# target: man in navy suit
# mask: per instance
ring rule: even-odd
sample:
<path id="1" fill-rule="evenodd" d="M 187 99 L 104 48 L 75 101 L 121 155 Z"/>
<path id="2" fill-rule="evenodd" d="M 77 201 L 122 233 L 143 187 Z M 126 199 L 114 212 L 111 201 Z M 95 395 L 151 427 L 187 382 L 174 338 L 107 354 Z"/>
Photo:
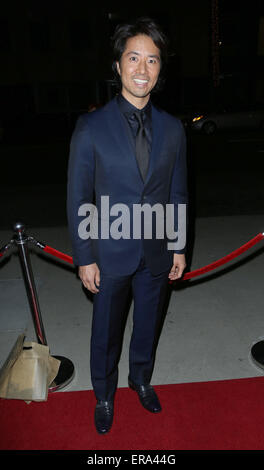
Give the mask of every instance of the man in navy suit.
<path id="1" fill-rule="evenodd" d="M 74 263 L 79 267 L 79 276 L 83 284 L 94 296 L 90 367 L 93 387 L 97 401 L 94 418 L 97 431 L 102 434 L 111 430 L 114 412 L 114 398 L 118 380 L 118 365 L 124 328 L 124 316 L 131 287 L 134 301 L 133 328 L 129 351 L 129 370 L 128 383 L 131 389 L 135 390 L 143 407 L 152 413 L 161 412 L 161 405 L 154 389 L 150 384 L 159 329 L 169 280 L 180 279 L 185 268 L 185 244 L 169 246 L 162 219 L 167 205 L 173 209 L 174 229 L 179 228 L 178 207 L 187 205 L 186 151 L 185 136 L 182 124 L 178 119 L 156 108 L 150 101 L 150 93 L 159 85 L 166 60 L 167 40 L 153 19 L 141 18 L 134 23 L 118 26 L 114 36 L 114 60 L 113 67 L 120 82 L 121 92 L 102 108 L 79 118 L 72 139 L 68 175 L 68 213 L 69 229 L 72 242 Z M 148 217 L 147 224 L 154 223 L 146 236 L 141 224 L 144 211 L 135 219 L 133 209 L 145 206 L 162 209 L 160 213 L 153 211 Z M 86 229 L 96 222 L 94 233 Z M 117 218 L 120 213 L 123 217 Z"/>

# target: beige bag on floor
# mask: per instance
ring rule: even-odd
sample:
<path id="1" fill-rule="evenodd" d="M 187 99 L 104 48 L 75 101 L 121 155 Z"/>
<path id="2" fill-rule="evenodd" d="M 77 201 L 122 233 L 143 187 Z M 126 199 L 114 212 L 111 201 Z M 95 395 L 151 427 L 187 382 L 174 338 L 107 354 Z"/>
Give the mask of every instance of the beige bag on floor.
<path id="1" fill-rule="evenodd" d="M 46 401 L 48 396 L 48 388 L 57 375 L 60 365 L 60 361 L 49 354 L 49 347 L 35 342 L 24 342 L 25 335 L 21 334 L 18 338 L 0 373 L 0 397 L 10 399 L 20 399 L 28 402 L 33 401 Z"/>

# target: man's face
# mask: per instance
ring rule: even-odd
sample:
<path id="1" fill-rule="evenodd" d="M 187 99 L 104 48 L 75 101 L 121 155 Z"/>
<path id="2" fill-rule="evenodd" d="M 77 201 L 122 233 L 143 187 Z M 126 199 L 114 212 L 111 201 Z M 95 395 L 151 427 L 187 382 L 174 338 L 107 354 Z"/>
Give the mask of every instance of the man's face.
<path id="1" fill-rule="evenodd" d="M 122 85 L 122 93 L 125 98 L 135 106 L 142 109 L 146 104 L 148 102 L 151 90 L 153 89 L 157 82 L 160 70 L 160 52 L 150 37 L 146 35 L 141 34 L 128 39 L 126 43 L 125 49 L 121 57 L 120 62 L 117 62 L 117 69 L 121 79 Z"/>

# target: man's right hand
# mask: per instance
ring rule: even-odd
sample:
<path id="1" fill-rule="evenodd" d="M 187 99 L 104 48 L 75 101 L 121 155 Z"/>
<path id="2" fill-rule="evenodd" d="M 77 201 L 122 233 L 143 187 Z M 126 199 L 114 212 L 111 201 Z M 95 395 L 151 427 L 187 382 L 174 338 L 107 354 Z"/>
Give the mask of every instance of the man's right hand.
<path id="1" fill-rule="evenodd" d="M 100 289 L 96 288 L 99 287 L 100 283 L 100 271 L 96 263 L 91 264 L 83 266 L 79 266 L 79 276 L 85 288 L 86 288 L 93 293 L 98 293 Z"/>

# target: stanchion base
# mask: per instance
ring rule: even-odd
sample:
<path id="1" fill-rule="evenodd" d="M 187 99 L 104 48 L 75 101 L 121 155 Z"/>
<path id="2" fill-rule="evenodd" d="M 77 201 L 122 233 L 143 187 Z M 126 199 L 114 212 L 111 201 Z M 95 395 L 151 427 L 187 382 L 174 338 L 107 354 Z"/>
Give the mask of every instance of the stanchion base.
<path id="1" fill-rule="evenodd" d="M 48 389 L 49 392 L 53 392 L 58 390 L 64 387 L 70 383 L 74 376 L 75 371 L 74 370 L 74 365 L 69 359 L 62 356 L 51 356 L 53 357 L 61 361 L 61 362 L 58 373 L 54 380 L 50 385 Z"/>
<path id="2" fill-rule="evenodd" d="M 264 341 L 260 341 L 254 345 L 253 346 L 251 349 L 251 357 L 255 365 L 263 369 L 264 369 Z"/>

